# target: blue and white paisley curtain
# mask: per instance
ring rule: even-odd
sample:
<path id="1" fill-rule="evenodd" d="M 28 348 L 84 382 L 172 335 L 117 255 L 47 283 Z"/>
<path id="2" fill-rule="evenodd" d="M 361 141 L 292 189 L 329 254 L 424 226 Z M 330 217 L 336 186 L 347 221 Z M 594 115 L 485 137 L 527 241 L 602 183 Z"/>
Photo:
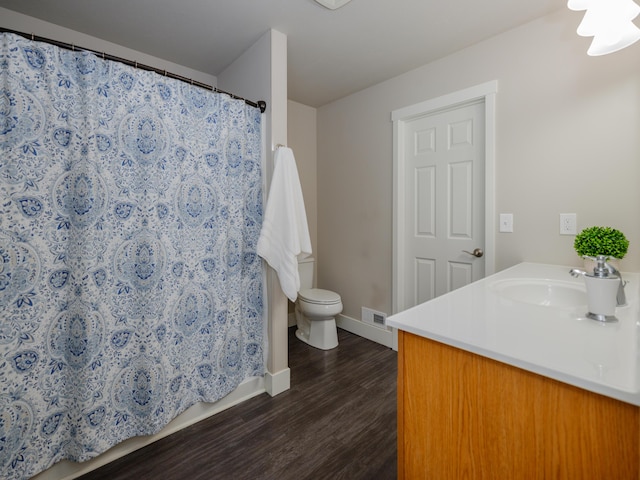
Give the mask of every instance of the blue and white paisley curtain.
<path id="1" fill-rule="evenodd" d="M 248 377 L 263 375 L 262 266 L 255 252 L 262 220 L 261 165 L 261 112 L 239 100 L 149 72 L 4 33 L 0 53 L 0 478 L 26 479 L 63 459 L 86 461 L 131 436 L 154 434 L 185 409 L 200 401 L 213 402 L 225 396 Z"/>

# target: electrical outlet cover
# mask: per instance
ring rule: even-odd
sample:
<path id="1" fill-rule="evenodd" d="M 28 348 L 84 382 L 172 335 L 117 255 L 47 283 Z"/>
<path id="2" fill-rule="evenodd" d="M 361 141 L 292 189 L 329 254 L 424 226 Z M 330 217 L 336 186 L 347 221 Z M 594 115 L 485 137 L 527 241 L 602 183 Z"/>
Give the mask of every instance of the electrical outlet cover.
<path id="1" fill-rule="evenodd" d="M 560 235 L 575 235 L 577 232 L 577 219 L 575 213 L 560 213 Z"/>

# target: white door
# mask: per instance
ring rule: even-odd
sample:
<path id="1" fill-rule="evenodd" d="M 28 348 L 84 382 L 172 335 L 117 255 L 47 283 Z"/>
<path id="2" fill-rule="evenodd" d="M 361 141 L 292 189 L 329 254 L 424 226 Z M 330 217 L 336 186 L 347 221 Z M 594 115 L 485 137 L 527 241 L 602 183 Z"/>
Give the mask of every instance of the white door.
<path id="1" fill-rule="evenodd" d="M 484 100 L 421 116 L 405 122 L 402 136 L 403 148 L 405 222 L 403 235 L 404 239 L 403 280 L 404 287 L 403 309 L 419 304 L 484 277 L 485 271 L 484 243 L 485 239 L 485 161 Z"/>

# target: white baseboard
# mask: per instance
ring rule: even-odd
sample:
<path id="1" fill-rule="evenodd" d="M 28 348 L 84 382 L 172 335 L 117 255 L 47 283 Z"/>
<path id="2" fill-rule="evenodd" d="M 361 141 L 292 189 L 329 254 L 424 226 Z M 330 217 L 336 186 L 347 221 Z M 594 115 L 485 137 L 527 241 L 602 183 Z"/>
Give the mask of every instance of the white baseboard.
<path id="1" fill-rule="evenodd" d="M 267 372 L 265 375 L 265 384 L 266 392 L 273 397 L 285 391 L 290 389 L 290 370 L 291 369 L 287 368 L 274 374 Z"/>
<path id="2" fill-rule="evenodd" d="M 341 314 L 336 317 L 336 323 L 338 327 L 367 339 L 391 348 L 393 347 L 393 335 L 392 331 L 385 328 L 381 328 Z"/>
<path id="3" fill-rule="evenodd" d="M 64 460 L 32 478 L 32 480 L 71 480 L 107 464 L 169 435 L 196 423 L 244 401 L 265 392 L 265 378 L 259 377 L 253 377 L 246 380 L 227 396 L 215 403 L 199 403 L 192 406 L 173 420 L 159 432 L 153 435 L 131 438 L 117 445 L 95 458 L 87 462 L 77 463 Z"/>

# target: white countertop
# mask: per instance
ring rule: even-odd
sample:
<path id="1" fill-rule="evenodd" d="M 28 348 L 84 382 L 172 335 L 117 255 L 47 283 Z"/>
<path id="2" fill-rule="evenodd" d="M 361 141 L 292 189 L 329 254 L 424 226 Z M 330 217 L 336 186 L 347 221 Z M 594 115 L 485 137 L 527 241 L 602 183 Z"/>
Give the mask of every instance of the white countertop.
<path id="1" fill-rule="evenodd" d="M 640 274 L 623 272 L 622 276 L 626 283 L 627 306 L 616 308 L 617 323 L 602 323 L 586 318 L 587 307 L 585 293 L 584 304 L 554 306 L 536 305 L 512 299 L 500 293 L 499 285 L 515 281 L 561 284 L 581 295 L 584 290 L 584 279 L 570 277 L 569 270 L 573 267 L 530 263 L 522 263 L 387 318 L 387 325 L 471 352 L 594 392 L 640 406 L 639 334 L 640 322 Z"/>

